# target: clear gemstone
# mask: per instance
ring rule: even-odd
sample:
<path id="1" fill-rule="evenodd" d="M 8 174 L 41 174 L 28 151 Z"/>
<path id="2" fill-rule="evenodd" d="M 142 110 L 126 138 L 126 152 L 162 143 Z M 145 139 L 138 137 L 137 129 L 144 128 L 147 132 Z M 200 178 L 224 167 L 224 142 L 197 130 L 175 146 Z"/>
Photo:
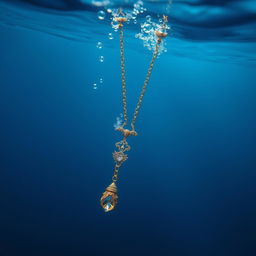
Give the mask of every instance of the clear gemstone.
<path id="1" fill-rule="evenodd" d="M 112 204 L 111 203 L 107 203 L 104 208 L 104 209 L 106 212 L 110 210 L 112 206 Z"/>
<path id="2" fill-rule="evenodd" d="M 122 157 L 121 155 L 117 157 L 117 161 L 121 162 L 123 159 L 123 155 Z"/>
<path id="3" fill-rule="evenodd" d="M 111 210 L 112 206 L 113 208 L 113 203 L 112 196 L 108 196 L 104 199 L 103 203 L 103 207 L 106 212 L 110 210 Z"/>

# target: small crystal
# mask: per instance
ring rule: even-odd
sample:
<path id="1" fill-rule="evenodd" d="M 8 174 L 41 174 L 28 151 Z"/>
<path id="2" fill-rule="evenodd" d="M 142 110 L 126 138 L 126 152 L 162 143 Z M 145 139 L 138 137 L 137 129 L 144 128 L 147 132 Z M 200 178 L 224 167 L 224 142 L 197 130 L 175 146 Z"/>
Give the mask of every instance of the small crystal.
<path id="1" fill-rule="evenodd" d="M 121 155 L 117 157 L 117 161 L 120 162 L 123 160 L 123 155 L 122 157 Z"/>
<path id="2" fill-rule="evenodd" d="M 105 211 L 106 212 L 112 209 L 113 207 L 113 201 L 112 196 L 108 196 L 104 199 L 103 203 L 103 207 Z"/>

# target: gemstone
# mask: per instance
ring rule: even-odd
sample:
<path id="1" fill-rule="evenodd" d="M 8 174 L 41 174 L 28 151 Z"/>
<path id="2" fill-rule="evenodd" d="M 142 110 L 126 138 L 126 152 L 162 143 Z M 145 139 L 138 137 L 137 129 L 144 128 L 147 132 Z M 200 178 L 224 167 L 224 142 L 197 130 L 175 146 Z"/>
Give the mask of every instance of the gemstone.
<path id="1" fill-rule="evenodd" d="M 106 212 L 110 211 L 113 207 L 113 200 L 112 196 L 108 196 L 104 199 L 103 203 L 103 207 L 105 211 Z"/>
<path id="2" fill-rule="evenodd" d="M 123 155 L 122 157 L 121 155 L 117 157 L 117 161 L 120 162 L 123 160 Z"/>
<path id="3" fill-rule="evenodd" d="M 117 164 L 121 164 L 122 162 L 126 161 L 128 157 L 127 157 L 126 153 L 125 155 L 122 151 L 116 152 L 116 151 L 113 153 L 113 157 L 114 159 Z"/>

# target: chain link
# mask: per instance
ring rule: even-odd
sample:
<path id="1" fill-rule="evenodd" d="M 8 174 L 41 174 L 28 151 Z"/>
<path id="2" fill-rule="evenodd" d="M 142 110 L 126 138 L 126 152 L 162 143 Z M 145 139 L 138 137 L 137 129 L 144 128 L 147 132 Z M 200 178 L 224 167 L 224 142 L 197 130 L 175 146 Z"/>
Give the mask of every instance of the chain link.
<path id="1" fill-rule="evenodd" d="M 121 166 L 115 165 L 114 173 L 112 177 L 112 181 L 115 182 L 118 180 L 118 175 L 119 167 Z"/>

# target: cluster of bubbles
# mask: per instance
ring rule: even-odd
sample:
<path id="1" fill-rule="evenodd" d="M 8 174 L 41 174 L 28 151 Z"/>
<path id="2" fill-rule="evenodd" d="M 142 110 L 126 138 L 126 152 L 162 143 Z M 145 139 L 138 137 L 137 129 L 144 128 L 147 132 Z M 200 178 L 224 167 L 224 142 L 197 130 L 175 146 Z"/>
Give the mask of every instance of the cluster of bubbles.
<path id="1" fill-rule="evenodd" d="M 95 90 L 99 89 L 98 88 L 98 84 L 103 84 L 103 78 L 99 78 L 99 81 L 98 82 L 94 82 L 92 88 Z M 99 51 L 100 50 L 103 48 L 103 43 L 99 41 L 99 42 L 96 43 L 96 47 Z M 104 57 L 105 56 L 101 55 L 99 57 L 99 62 L 102 63 L 104 62 Z"/>
<path id="2" fill-rule="evenodd" d="M 99 62 L 103 63 L 104 61 L 104 56 L 100 55 L 102 56 L 99 56 Z"/>
<path id="3" fill-rule="evenodd" d="M 109 39 L 112 40 L 114 38 L 112 33 L 109 33 L 108 36 Z"/>
<path id="4" fill-rule="evenodd" d="M 123 122 L 123 114 L 120 114 L 120 116 L 116 117 L 116 121 L 113 126 L 114 126 L 115 129 L 117 129 L 122 126 Z"/>
<path id="5" fill-rule="evenodd" d="M 148 48 L 148 50 L 153 51 L 154 51 L 155 48 L 158 40 L 158 38 L 155 33 L 155 31 L 159 31 L 164 33 L 168 33 L 167 32 L 170 28 L 167 23 L 165 27 L 162 26 L 163 21 L 160 17 L 158 21 L 159 22 L 154 22 L 149 14 L 148 16 L 147 14 L 145 22 L 141 24 L 141 29 L 140 33 L 136 34 L 135 37 L 141 39 L 143 42 L 144 47 Z M 160 54 L 167 51 L 165 39 L 164 41 L 163 39 L 159 48 L 159 54 Z"/>
<path id="6" fill-rule="evenodd" d="M 102 10 L 100 10 L 97 14 L 99 20 L 104 20 L 106 15 L 104 11 Z"/>
<path id="7" fill-rule="evenodd" d="M 131 11 L 127 10 L 125 10 L 125 12 L 124 16 L 127 20 L 126 24 L 132 23 L 136 24 L 137 22 L 137 16 L 140 14 L 144 13 L 146 10 L 147 9 L 143 6 L 143 2 L 140 0 L 138 0 L 135 4 L 134 2 L 133 8 Z M 107 9 L 108 12 L 112 14 L 111 23 L 111 25 L 115 32 L 118 30 L 119 24 L 116 20 L 115 18 L 119 16 L 119 9 L 115 9 L 113 10 Z"/>
<path id="8" fill-rule="evenodd" d="M 97 41 L 96 48 L 100 50 L 104 47 L 103 46 L 102 42 L 99 41 L 98 43 Z M 104 61 L 104 57 L 105 56 L 101 55 L 99 57 L 99 62 L 103 63 Z"/>
<path id="9" fill-rule="evenodd" d="M 106 17 L 106 12 L 102 10 L 100 10 L 97 14 L 98 19 L 100 20 L 104 20 Z M 93 83 L 93 87 L 91 87 L 95 90 L 98 89 L 98 83 L 99 83 L 100 84 L 104 83 L 103 82 L 103 79 L 101 78 L 100 77 L 99 82 L 97 83 Z M 96 47 L 99 51 L 100 50 L 103 48 L 103 43 L 99 41 L 96 43 Z M 114 38 L 113 34 L 111 32 L 107 34 L 107 36 L 109 40 L 113 40 Z M 105 62 L 103 61 L 105 60 L 103 55 L 99 55 L 98 60 L 101 63 Z M 106 9 L 107 13 L 112 13 L 112 10 L 110 9 Z M 96 6 L 99 6 L 97 3 Z"/>
<path id="10" fill-rule="evenodd" d="M 98 49 L 102 49 L 103 45 L 102 42 L 97 42 L 96 46 Z"/>
<path id="11" fill-rule="evenodd" d="M 124 16 L 127 20 L 126 22 L 127 24 L 131 23 L 136 24 L 137 22 L 137 15 L 145 13 L 146 9 L 143 4 L 142 0 L 139 0 L 133 4 L 133 10 L 125 10 L 121 15 L 119 9 L 112 9 L 106 7 L 109 0 L 103 0 L 103 2 L 95 0 L 93 0 L 96 6 L 104 6 L 106 10 L 100 10 L 97 14 L 98 20 L 103 20 L 110 15 L 111 17 L 111 25 L 115 32 L 117 32 L 119 27 L 119 23 L 115 19 L 120 15 Z M 156 30 L 162 32 L 166 33 L 170 28 L 167 23 L 165 27 L 162 26 L 163 21 L 160 17 L 157 22 L 153 21 L 150 15 L 147 15 L 144 22 L 140 25 L 141 29 L 140 33 L 136 34 L 135 37 L 141 39 L 143 42 L 144 47 L 148 48 L 150 51 L 154 51 L 157 43 L 158 38 L 155 33 Z M 159 54 L 167 51 L 165 39 L 164 41 L 163 39 L 159 48 Z M 118 117 L 115 125 L 118 127 L 122 124 L 122 118 Z M 103 47 L 102 42 L 97 42 L 96 46 L 100 51 Z M 104 56 L 100 55 L 98 58 L 99 63 L 104 63 Z M 113 40 L 115 38 L 111 32 L 107 35 L 109 40 Z M 98 89 L 97 83 L 93 83 L 93 89 Z M 103 83 L 103 79 L 101 77 L 98 83 Z M 172 0 L 168 0 L 170 7 Z"/>
<path id="12" fill-rule="evenodd" d="M 98 84 L 95 82 L 94 84 L 93 82 L 93 87 L 91 87 L 95 90 L 99 89 L 98 88 Z M 103 78 L 100 78 L 99 80 L 99 84 L 102 84 L 103 82 Z"/>

